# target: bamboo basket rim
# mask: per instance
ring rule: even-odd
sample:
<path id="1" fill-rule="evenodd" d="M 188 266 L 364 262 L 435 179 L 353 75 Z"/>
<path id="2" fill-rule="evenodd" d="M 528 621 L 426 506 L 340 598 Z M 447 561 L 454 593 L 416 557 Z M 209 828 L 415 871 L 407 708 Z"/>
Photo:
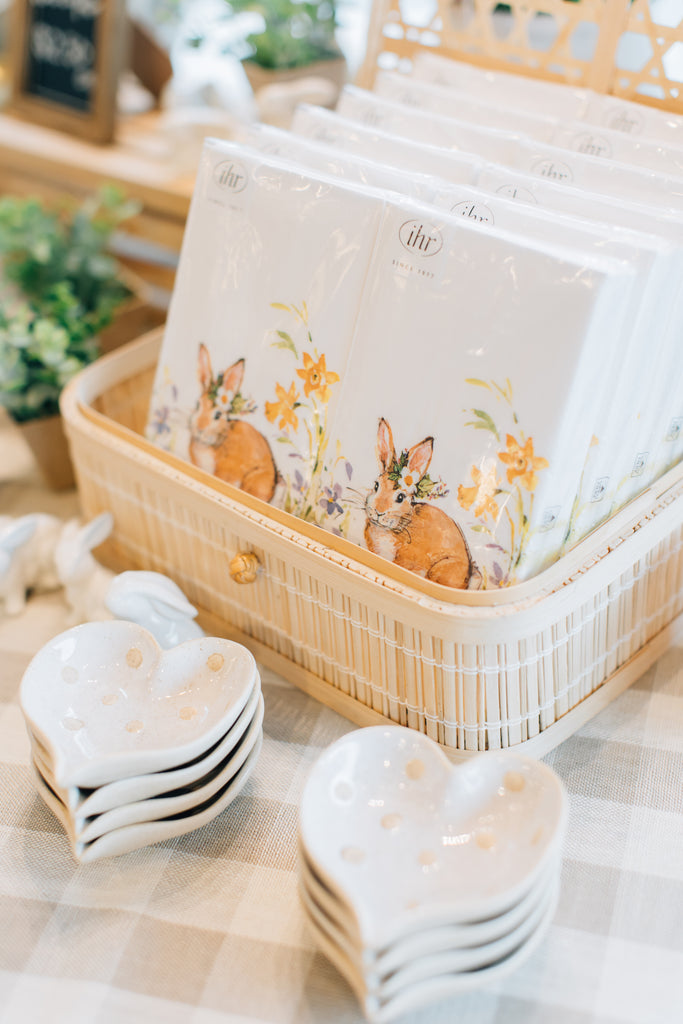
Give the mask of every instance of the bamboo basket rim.
<path id="1" fill-rule="evenodd" d="M 92 403 L 109 389 L 154 367 L 164 330 L 162 326 L 100 358 L 77 374 L 62 391 L 60 406 L 67 430 L 81 418 L 92 429 L 125 444 L 162 465 L 178 477 L 241 516 L 253 519 L 300 544 L 304 539 L 308 550 L 351 570 L 356 576 L 373 581 L 423 607 L 466 617 L 501 617 L 536 607 L 546 598 L 569 599 L 570 592 L 599 564 L 613 578 L 633 563 L 633 554 L 619 550 L 648 523 L 666 513 L 683 493 L 683 462 L 678 464 L 549 567 L 530 579 L 505 588 L 476 591 L 456 590 L 428 581 L 346 540 L 249 495 L 175 455 L 161 449 L 141 435 L 95 409 Z"/>

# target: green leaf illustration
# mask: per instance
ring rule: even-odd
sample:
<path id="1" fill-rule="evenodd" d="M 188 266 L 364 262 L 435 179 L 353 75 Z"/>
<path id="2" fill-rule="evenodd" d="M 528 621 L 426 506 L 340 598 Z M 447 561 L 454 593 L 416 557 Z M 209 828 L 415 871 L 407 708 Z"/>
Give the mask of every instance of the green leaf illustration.
<path id="1" fill-rule="evenodd" d="M 466 378 L 465 383 L 486 388 L 489 390 L 491 390 L 490 384 L 487 382 L 477 378 Z"/>
<path id="2" fill-rule="evenodd" d="M 477 429 L 487 430 L 494 434 L 497 440 L 500 440 L 500 436 L 493 420 L 490 415 L 483 410 L 473 409 L 469 410 L 478 418 L 473 421 L 466 422 L 464 426 L 471 426 Z"/>
<path id="3" fill-rule="evenodd" d="M 291 309 L 288 305 L 281 303 L 275 302 L 270 304 L 271 308 L 278 309 L 285 312 L 291 313 Z"/>
<path id="4" fill-rule="evenodd" d="M 292 351 L 298 360 L 298 353 L 293 340 L 289 334 L 285 331 L 277 330 L 276 333 L 281 340 L 273 343 L 273 347 L 275 347 Z"/>

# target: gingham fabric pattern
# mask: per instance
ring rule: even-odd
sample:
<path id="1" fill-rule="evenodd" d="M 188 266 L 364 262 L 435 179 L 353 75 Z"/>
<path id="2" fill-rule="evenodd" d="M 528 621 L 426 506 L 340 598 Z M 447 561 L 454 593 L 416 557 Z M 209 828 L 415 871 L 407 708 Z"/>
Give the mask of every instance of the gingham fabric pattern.
<path id="1" fill-rule="evenodd" d="M 79 867 L 72 859 L 62 827 L 36 794 L 31 781 L 29 746 L 18 702 L 20 677 L 34 652 L 65 626 L 65 609 L 59 594 L 31 599 L 22 617 L 0 619 L 0 1016 L 1 1024 L 143 1024 L 356 1024 L 363 1019 L 348 985 L 316 947 L 299 904 L 296 869 L 297 806 L 307 774 L 322 750 L 354 726 L 269 672 L 263 671 L 265 744 L 253 775 L 239 798 L 212 823 L 191 834 L 117 858 Z M 674 1024 L 683 1020 L 683 649 L 673 648 L 632 687 L 545 759 L 564 780 L 571 801 L 558 911 L 542 945 L 519 971 L 492 987 L 467 994 L 402 1018 L 400 1024 Z M 0 493 L 0 513 L 20 510 L 11 486 Z"/>

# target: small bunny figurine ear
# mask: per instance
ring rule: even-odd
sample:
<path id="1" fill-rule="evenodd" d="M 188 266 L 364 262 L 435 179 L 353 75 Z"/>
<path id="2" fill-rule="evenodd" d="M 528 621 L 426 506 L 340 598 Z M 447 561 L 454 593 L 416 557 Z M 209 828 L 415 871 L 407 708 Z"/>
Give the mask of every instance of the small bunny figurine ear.
<path id="1" fill-rule="evenodd" d="M 37 527 L 38 521 L 37 516 L 27 515 L 19 518 L 5 525 L 0 534 L 0 548 L 6 552 L 15 551 L 26 543 L 33 535 Z"/>
<path id="2" fill-rule="evenodd" d="M 120 574 L 113 579 L 108 590 L 105 601 L 108 610 L 117 618 L 136 622 L 151 632 L 162 647 L 168 648 L 187 640 L 203 636 L 203 630 L 194 620 L 198 611 L 187 599 L 180 588 L 169 578 L 160 573 L 148 571 L 128 571 Z"/>
<path id="3" fill-rule="evenodd" d="M 111 512 L 105 511 L 96 517 L 81 528 L 80 535 L 81 544 L 84 549 L 91 550 L 106 540 L 111 533 L 114 525 L 114 519 Z"/>

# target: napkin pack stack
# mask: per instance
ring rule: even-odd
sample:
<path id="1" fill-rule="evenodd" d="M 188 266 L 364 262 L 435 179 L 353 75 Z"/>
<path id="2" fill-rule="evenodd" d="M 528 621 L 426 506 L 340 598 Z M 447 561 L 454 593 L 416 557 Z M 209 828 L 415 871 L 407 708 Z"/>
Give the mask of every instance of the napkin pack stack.
<path id="1" fill-rule="evenodd" d="M 207 141 L 198 175 L 152 399 L 147 435 L 169 450 L 249 494 L 331 531 L 428 580 L 458 589 L 506 586 L 536 574 L 679 456 L 675 445 L 659 435 L 672 432 L 683 390 L 668 368 L 683 321 L 681 290 L 683 237 L 668 219 L 681 180 L 654 167 L 626 166 L 572 152 L 593 192 L 534 171 L 527 154 L 549 143 L 556 162 L 561 119 L 547 110 L 502 124 L 501 105 L 491 127 L 480 115 L 486 104 L 452 101 L 457 118 L 420 109 L 404 90 L 441 101 L 454 87 L 382 76 L 377 87 L 391 98 L 347 88 L 337 114 L 304 107 L 296 114 L 292 134 L 254 126 L 239 143 Z M 628 198 L 638 184 L 659 206 Z M 536 121 L 546 129 L 540 142 L 530 136 Z M 463 111 L 477 112 L 478 124 L 464 120 Z"/>

